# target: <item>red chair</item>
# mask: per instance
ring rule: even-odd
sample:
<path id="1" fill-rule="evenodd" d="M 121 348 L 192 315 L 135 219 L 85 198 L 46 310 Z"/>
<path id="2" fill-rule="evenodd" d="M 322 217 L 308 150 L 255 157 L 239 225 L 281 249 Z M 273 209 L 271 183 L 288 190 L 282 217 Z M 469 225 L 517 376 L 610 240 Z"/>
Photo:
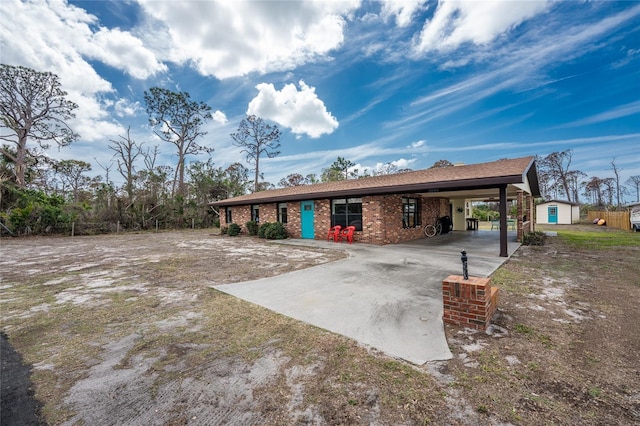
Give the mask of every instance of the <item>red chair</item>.
<path id="1" fill-rule="evenodd" d="M 330 229 L 328 233 L 327 240 L 333 239 L 334 242 L 338 242 L 338 241 L 340 237 L 342 226 L 338 225 L 331 228 Z"/>
<path id="2" fill-rule="evenodd" d="M 347 227 L 343 229 L 340 233 L 340 241 L 341 241 L 346 238 L 349 244 L 353 244 L 353 237 L 355 230 L 355 226 L 347 226 Z"/>

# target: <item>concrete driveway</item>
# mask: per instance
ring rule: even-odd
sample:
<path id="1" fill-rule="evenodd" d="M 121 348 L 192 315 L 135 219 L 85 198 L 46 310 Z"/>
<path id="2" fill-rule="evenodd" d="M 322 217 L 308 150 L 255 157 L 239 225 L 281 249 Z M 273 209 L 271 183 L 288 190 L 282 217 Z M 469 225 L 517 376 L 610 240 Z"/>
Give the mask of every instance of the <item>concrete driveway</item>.
<path id="1" fill-rule="evenodd" d="M 392 356 L 420 365 L 428 361 L 451 359 L 443 328 L 441 285 L 444 278 L 451 274 L 462 274 L 460 252 L 466 249 L 469 259 L 469 275 L 487 277 L 507 259 L 499 257 L 499 237 L 496 231 L 459 231 L 428 239 L 422 239 L 402 244 L 382 246 L 355 243 L 351 245 L 312 240 L 285 240 L 277 243 L 348 250 L 350 256 L 342 260 L 274 277 L 239 283 L 214 286 L 216 289 L 318 327 L 347 336 Z M 509 233 L 509 255 L 520 246 L 515 241 L 515 233 Z"/>

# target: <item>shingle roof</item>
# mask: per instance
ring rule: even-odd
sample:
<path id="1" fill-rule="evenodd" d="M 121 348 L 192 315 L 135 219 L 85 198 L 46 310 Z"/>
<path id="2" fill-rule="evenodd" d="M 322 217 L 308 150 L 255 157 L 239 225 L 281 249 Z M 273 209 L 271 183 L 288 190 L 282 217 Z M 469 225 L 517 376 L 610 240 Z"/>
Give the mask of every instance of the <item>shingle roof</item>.
<path id="1" fill-rule="evenodd" d="M 403 173 L 377 176 L 364 178 L 282 188 L 253 193 L 214 202 L 213 205 L 225 206 L 309 199 L 400 193 L 425 192 L 438 190 L 469 189 L 503 185 L 524 183 L 528 176 L 534 195 L 538 195 L 537 173 L 535 169 L 534 157 L 524 157 L 513 159 L 505 159 L 492 162 L 450 167 L 427 169 Z"/>

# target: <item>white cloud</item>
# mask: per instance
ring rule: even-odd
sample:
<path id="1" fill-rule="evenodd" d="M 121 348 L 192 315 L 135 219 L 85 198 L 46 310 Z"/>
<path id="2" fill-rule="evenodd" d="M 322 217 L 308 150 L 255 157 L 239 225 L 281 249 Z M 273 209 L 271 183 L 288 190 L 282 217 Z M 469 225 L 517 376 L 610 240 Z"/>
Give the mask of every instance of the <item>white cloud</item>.
<path id="1" fill-rule="evenodd" d="M 425 140 L 419 140 L 412 143 L 411 143 L 410 147 L 416 149 L 414 148 L 419 148 L 425 146 L 426 142 Z"/>
<path id="2" fill-rule="evenodd" d="M 216 110 L 212 115 L 213 120 L 218 123 L 222 124 L 226 124 L 228 121 L 227 117 L 226 116 L 222 111 L 218 110 Z"/>
<path id="3" fill-rule="evenodd" d="M 478 45 L 487 43 L 523 22 L 547 10 L 550 4 L 549 0 L 527 1 L 493 0 L 479 1 L 457 0 L 440 0 L 438 7 L 433 17 L 425 23 L 415 48 L 417 52 L 426 52 L 434 50 L 448 50 L 455 49 L 464 43 L 468 42 Z"/>
<path id="4" fill-rule="evenodd" d="M 610 110 L 587 117 L 559 126 L 557 127 L 571 127 L 587 125 L 608 121 L 633 115 L 640 115 L 640 101 L 636 101 L 613 108 Z"/>
<path id="5" fill-rule="evenodd" d="M 58 75 L 63 89 L 68 93 L 67 98 L 77 103 L 76 118 L 69 121 L 70 126 L 84 141 L 100 141 L 123 132 L 122 126 L 109 118 L 107 110 L 115 104 L 104 97 L 114 95 L 113 85 L 98 74 L 87 59 L 97 59 L 137 77 L 146 77 L 164 69 L 160 63 L 154 60 L 152 55 L 133 35 L 117 30 L 107 30 L 98 26 L 97 19 L 82 9 L 58 0 L 34 2 L 24 2 L 17 0 L 1 0 L 0 5 L 0 16 L 12 16 L 4 20 L 0 29 L 0 43 L 3 63 L 25 66 L 40 71 L 50 71 Z M 136 106 L 121 100 L 115 103 L 116 114 L 122 116 L 129 115 Z"/>
<path id="6" fill-rule="evenodd" d="M 392 161 L 385 163 L 378 162 L 375 166 L 371 168 L 374 175 L 383 175 L 388 174 L 395 173 L 400 170 L 411 169 L 413 164 L 418 160 L 416 159 L 410 159 L 400 158 L 400 159 Z"/>
<path id="7" fill-rule="evenodd" d="M 399 27 L 405 27 L 409 25 L 416 11 L 422 10 L 426 1 L 422 0 L 388 0 L 381 3 L 381 16 L 386 20 L 391 17 L 395 17 L 396 25 Z"/>
<path id="8" fill-rule="evenodd" d="M 282 2 L 256 1 L 223 1 L 205 2 L 201 1 L 181 2 L 139 0 L 149 20 L 145 28 L 140 28 L 149 44 L 156 43 L 156 54 L 178 63 L 192 63 L 201 74 L 214 76 L 220 79 L 245 75 L 252 72 L 264 73 L 292 69 L 299 65 L 323 58 L 332 50 L 341 46 L 344 40 L 345 19 L 360 6 L 360 0 L 352 0 L 336 2 L 323 0 Z"/>
<path id="9" fill-rule="evenodd" d="M 249 102 L 247 115 L 255 115 L 275 122 L 290 129 L 294 134 L 299 135 L 305 134 L 312 138 L 317 138 L 324 134 L 330 134 L 337 128 L 339 124 L 335 117 L 327 110 L 323 101 L 318 98 L 314 87 L 307 86 L 302 79 L 299 83 L 300 87 L 300 92 L 294 84 L 286 84 L 281 91 L 276 90 L 273 84 L 261 83 L 256 86 L 259 92 L 257 96 Z"/>
<path id="10" fill-rule="evenodd" d="M 132 102 L 124 98 L 122 98 L 115 102 L 114 107 L 116 115 L 120 117 L 128 117 L 135 116 L 138 112 L 142 111 L 142 107 L 141 107 L 139 102 Z"/>
<path id="11" fill-rule="evenodd" d="M 128 32 L 124 32 L 116 28 L 114 29 L 102 28 L 92 35 L 82 46 L 80 50 L 83 54 L 90 58 L 96 59 L 106 64 L 122 70 L 126 72 L 135 78 L 141 79 L 145 79 L 156 74 L 167 70 L 166 65 L 158 62 L 153 53 L 143 45 L 142 41 L 132 35 Z"/>

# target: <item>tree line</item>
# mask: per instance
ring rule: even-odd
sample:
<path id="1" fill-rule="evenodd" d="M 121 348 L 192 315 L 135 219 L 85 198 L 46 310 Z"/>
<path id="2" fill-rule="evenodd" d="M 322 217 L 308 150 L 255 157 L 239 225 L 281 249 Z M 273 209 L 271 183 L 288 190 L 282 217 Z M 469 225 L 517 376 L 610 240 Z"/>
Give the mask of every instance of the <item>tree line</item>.
<path id="1" fill-rule="evenodd" d="M 214 148 L 202 143 L 206 135 L 205 126 L 212 118 L 211 107 L 205 103 L 193 100 L 188 92 L 175 92 L 156 86 L 143 93 L 149 125 L 164 147 L 134 140 L 129 126 L 126 133 L 105 141 L 105 147 L 113 155 L 106 165 L 93 158 L 103 173 L 92 177 L 92 164 L 76 159 L 55 160 L 45 153 L 53 145 L 63 148 L 78 140 L 79 136 L 68 125 L 78 106 L 67 98 L 57 75 L 24 67 L 0 64 L 0 112 L 1 116 L 0 179 L 0 220 L 3 230 L 17 234 L 67 232 L 73 226 L 76 233 L 111 232 L 118 229 L 151 229 L 158 226 L 174 228 L 213 226 L 219 221 L 218 213 L 208 204 L 217 200 L 272 188 L 277 185 L 262 181 L 260 158 L 273 158 L 279 154 L 281 131 L 253 114 L 244 118 L 230 138 L 245 156 L 245 163 L 237 162 L 226 167 L 216 167 L 211 157 Z M 306 176 L 290 175 L 280 181 L 277 186 L 288 186 L 354 177 L 358 174 L 349 168 L 354 164 L 340 157 L 332 166 L 324 170 L 319 178 L 312 174 Z M 178 161 L 172 166 L 158 164 L 158 157 L 170 146 Z M 210 155 L 206 161 L 186 159 L 202 154 Z"/>
<path id="2" fill-rule="evenodd" d="M 77 233 L 113 232 L 118 229 L 136 230 L 161 228 L 209 227 L 219 222 L 218 212 L 209 205 L 213 201 L 273 188 L 303 185 L 409 171 L 388 163 L 376 170 L 358 170 L 352 161 L 341 157 L 318 174 L 290 174 L 276 183 L 264 182 L 260 167 L 262 157 L 273 158 L 279 154 L 281 131 L 276 127 L 253 115 L 242 119 L 236 132 L 228 135 L 245 156 L 245 164 L 237 162 L 226 167 L 216 167 L 212 159 L 213 148 L 201 142 L 206 135 L 205 126 L 212 118 L 211 107 L 205 103 L 193 100 L 187 92 L 175 92 L 154 86 L 143 94 L 149 125 L 164 147 L 170 147 L 178 161 L 172 166 L 156 164 L 163 147 L 133 140 L 129 126 L 126 133 L 105 141 L 105 147 L 113 154 L 107 165 L 94 160 L 103 173 L 91 178 L 92 164 L 76 159 L 54 160 L 45 153 L 51 145 L 65 147 L 78 140 L 79 136 L 68 125 L 79 106 L 67 99 L 56 74 L 0 63 L 0 117 L 2 145 L 0 149 L 0 220 L 3 230 L 17 234 L 67 232 L 73 226 Z M 568 201 L 579 202 L 580 192 L 595 205 L 618 204 L 627 189 L 615 178 L 585 178 L 586 174 L 570 169 L 572 151 L 563 151 L 538 159 L 540 180 L 544 196 L 565 197 Z M 638 193 L 640 176 L 633 176 L 628 183 Z M 449 167 L 454 165 L 447 160 L 439 160 L 431 167 Z M 210 155 L 206 161 L 186 159 L 199 155 Z M 615 177 L 620 175 L 612 160 Z M 123 184 L 115 184 L 113 176 Z"/>
<path id="3" fill-rule="evenodd" d="M 616 158 L 612 159 L 610 163 L 613 176 L 606 177 L 590 176 L 583 172 L 572 167 L 573 150 L 569 149 L 562 151 L 554 152 L 544 157 L 538 156 L 536 162 L 538 166 L 538 174 L 541 192 L 545 200 L 556 199 L 561 199 L 577 204 L 588 204 L 597 208 L 605 208 L 610 209 L 623 208 L 625 195 L 631 195 L 636 201 L 640 203 L 640 175 L 632 175 L 622 183 L 620 175 L 622 171 L 616 164 Z"/>

